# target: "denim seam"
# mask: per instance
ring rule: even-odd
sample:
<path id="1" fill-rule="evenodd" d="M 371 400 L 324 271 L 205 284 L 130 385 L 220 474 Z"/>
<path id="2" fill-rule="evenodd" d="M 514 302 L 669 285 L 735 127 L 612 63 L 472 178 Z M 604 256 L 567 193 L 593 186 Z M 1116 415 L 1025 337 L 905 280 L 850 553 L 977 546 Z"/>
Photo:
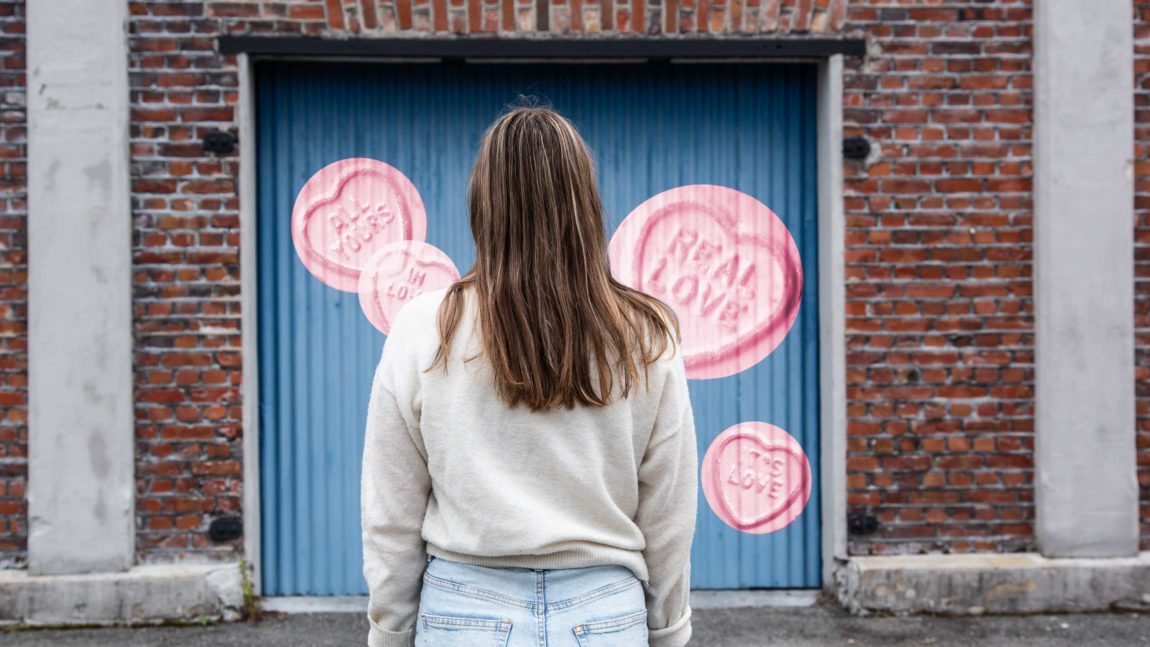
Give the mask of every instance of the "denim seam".
<path id="1" fill-rule="evenodd" d="M 580 625 L 589 633 L 601 632 L 606 629 L 616 630 L 620 630 L 631 626 L 637 624 L 645 619 L 647 612 L 645 609 L 617 618 L 612 619 L 583 623 Z"/>
<path id="2" fill-rule="evenodd" d="M 605 585 L 599 588 L 583 594 L 547 605 L 548 611 L 556 611 L 576 606 L 599 598 L 611 593 L 626 588 L 636 579 L 632 577 L 628 577 L 612 584 Z"/>
<path id="3" fill-rule="evenodd" d="M 504 618 L 484 618 L 424 613 L 419 616 L 429 625 L 443 627 L 476 628 L 498 630 L 510 629 L 511 620 Z"/>
<path id="4" fill-rule="evenodd" d="M 430 585 L 478 598 L 498 601 L 530 609 L 537 607 L 533 602 L 466 585 L 443 579 L 425 572 L 423 577 L 424 581 Z"/>

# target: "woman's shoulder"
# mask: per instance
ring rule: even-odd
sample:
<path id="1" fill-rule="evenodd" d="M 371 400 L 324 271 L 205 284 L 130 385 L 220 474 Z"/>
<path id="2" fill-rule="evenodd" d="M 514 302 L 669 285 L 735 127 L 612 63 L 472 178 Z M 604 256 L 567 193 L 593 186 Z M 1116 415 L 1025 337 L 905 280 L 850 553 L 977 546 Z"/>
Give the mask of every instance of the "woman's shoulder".
<path id="1" fill-rule="evenodd" d="M 430 322 L 431 330 L 435 329 L 434 325 L 439 306 L 442 302 L 449 288 L 445 287 L 419 293 L 407 301 L 398 312 L 392 323 L 391 331 L 409 331 L 417 333 L 427 328 Z"/>
<path id="2" fill-rule="evenodd" d="M 667 335 L 667 344 L 654 362 L 665 372 L 674 376 L 685 375 L 685 358 L 681 340 L 672 335 Z"/>
<path id="3" fill-rule="evenodd" d="M 416 316 L 425 316 L 429 313 L 433 315 L 437 310 L 439 305 L 444 299 L 450 287 L 444 287 L 422 292 L 411 298 L 401 311 L 410 309 L 413 313 L 420 313 Z"/>
<path id="4" fill-rule="evenodd" d="M 638 347 L 634 349 L 637 368 L 647 381 L 647 388 L 643 391 L 651 395 L 657 395 L 671 383 L 685 379 L 685 363 L 682 345 L 673 330 L 652 330 L 657 337 L 645 340 L 649 353 L 645 357 Z"/>
<path id="5" fill-rule="evenodd" d="M 674 370 L 683 366 L 684 361 L 681 335 L 676 313 L 668 307 L 657 310 L 663 325 L 653 327 L 644 332 L 654 336 L 646 338 L 646 343 L 655 348 L 661 348 L 661 352 L 656 356 L 653 363 L 658 364 L 668 370 Z"/>

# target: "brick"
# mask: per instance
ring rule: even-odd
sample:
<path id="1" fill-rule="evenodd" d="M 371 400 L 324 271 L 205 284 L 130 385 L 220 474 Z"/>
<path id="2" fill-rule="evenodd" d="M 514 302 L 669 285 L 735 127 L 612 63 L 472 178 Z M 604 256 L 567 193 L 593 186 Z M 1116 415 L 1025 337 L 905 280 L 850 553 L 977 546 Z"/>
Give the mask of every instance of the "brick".
<path id="1" fill-rule="evenodd" d="M 870 393 L 883 393 L 883 408 L 871 403 L 867 425 L 871 446 L 848 446 L 848 462 L 870 455 L 883 441 L 900 438 L 900 415 L 918 400 L 928 401 L 925 419 L 914 423 L 915 434 L 946 433 L 946 438 L 923 438 L 917 449 L 931 454 L 930 470 L 911 486 L 948 487 L 945 491 L 911 491 L 910 501 L 954 504 L 900 517 L 900 528 L 880 524 L 879 533 L 850 540 L 851 553 L 892 554 L 911 552 L 1033 549 L 1030 523 L 1008 524 L 992 531 L 954 505 L 978 503 L 989 520 L 1031 518 L 1032 406 L 1008 407 L 1007 402 L 1031 402 L 1033 374 L 1029 233 L 1031 83 L 1027 58 L 1009 58 L 1029 51 L 1029 8 L 993 0 L 938 6 L 873 6 L 849 3 L 845 30 L 870 36 L 877 54 L 862 65 L 848 61 L 844 84 L 844 130 L 880 143 L 871 164 L 846 163 L 847 275 L 867 277 L 867 290 L 848 284 L 847 310 L 881 316 L 881 327 L 848 324 L 848 404 L 872 402 Z M 940 346 L 978 348 L 980 336 L 967 334 L 991 323 L 1028 332 L 1022 340 L 996 335 L 986 341 L 995 352 L 931 358 L 917 352 L 912 360 L 902 350 Z M 891 459 L 856 472 L 897 483 L 913 476 L 914 446 L 895 442 Z M 916 366 L 926 395 L 879 386 L 906 377 L 906 366 Z M 858 511 L 898 510 L 909 499 L 905 493 L 883 492 L 882 500 Z M 975 419 L 969 403 L 993 406 Z M 969 227 L 948 216 L 971 211 Z M 1008 438 L 985 435 L 986 428 L 1012 432 Z M 1004 474 L 982 472 L 994 465 L 1009 470 Z M 1003 28 L 1017 41 L 1000 42 Z M 932 334 L 935 330 L 956 336 L 954 341 Z M 1002 276 L 1016 277 L 1019 283 L 1001 283 Z M 1000 368 L 1010 366 L 1009 382 Z M 849 494 L 860 490 L 849 480 Z M 1009 141 L 1025 146 L 1015 151 Z"/>

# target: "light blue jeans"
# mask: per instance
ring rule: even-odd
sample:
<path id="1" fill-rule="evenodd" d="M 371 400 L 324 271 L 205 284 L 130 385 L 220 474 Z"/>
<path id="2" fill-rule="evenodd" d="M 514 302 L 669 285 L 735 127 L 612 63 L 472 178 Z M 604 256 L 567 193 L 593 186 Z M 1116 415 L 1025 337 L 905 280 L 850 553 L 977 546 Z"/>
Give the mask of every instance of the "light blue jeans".
<path id="1" fill-rule="evenodd" d="M 615 565 L 562 569 L 537 569 L 513 567 L 483 567 L 431 556 L 424 574 L 415 641 L 416 647 L 647 647 L 648 641 L 647 616 L 643 583 L 626 567 Z"/>

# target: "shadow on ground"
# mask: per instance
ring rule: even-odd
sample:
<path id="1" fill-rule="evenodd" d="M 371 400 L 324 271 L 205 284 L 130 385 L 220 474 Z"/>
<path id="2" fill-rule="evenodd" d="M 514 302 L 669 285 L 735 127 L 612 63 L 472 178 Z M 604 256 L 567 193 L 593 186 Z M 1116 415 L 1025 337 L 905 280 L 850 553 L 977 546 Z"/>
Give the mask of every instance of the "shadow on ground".
<path id="1" fill-rule="evenodd" d="M 855 618 L 834 607 L 794 609 L 756 608 L 694 610 L 692 647 L 741 647 L 763 645 L 798 646 L 849 645 L 853 646 L 926 645 L 937 647 L 988 647 L 1030 645 L 1047 647 L 1128 646 L 1150 645 L 1150 613 L 1000 617 L 909 617 Z M 186 627 L 173 626 L 138 628 L 0 630 L 0 644 L 7 646 L 113 646 L 142 647 L 190 646 L 217 647 L 269 645 L 284 646 L 342 646 L 366 644 L 367 622 L 360 614 L 328 613 L 283 616 L 269 613 L 258 622 Z"/>

